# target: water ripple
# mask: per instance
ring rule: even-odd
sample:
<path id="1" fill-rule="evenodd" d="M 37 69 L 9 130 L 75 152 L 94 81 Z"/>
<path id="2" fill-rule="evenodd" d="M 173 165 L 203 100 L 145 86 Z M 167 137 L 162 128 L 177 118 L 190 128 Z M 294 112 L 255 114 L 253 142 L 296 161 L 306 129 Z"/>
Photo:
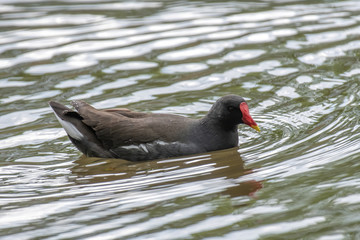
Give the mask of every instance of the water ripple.
<path id="1" fill-rule="evenodd" d="M 0 187 L 0 234 L 2 239 L 75 239 L 82 238 L 120 239 L 217 239 L 302 238 L 329 239 L 357 238 L 358 228 L 359 150 L 359 81 L 360 67 L 358 62 L 360 21 L 358 1 L 290 1 L 235 2 L 123 1 L 65 0 L 54 2 L 46 0 L 3 0 L 0 5 L 0 96 L 0 147 L 1 151 L 0 176 L 2 183 Z M 148 112 L 173 113 L 195 118 L 201 118 L 216 100 L 226 94 L 241 94 L 248 102 L 252 116 L 262 129 L 259 134 L 244 124 L 239 127 L 239 148 L 179 158 L 137 163 L 116 159 L 83 158 L 70 142 L 49 109 L 47 101 L 54 99 L 66 104 L 73 99 L 84 99 L 96 107 L 125 107 Z"/>

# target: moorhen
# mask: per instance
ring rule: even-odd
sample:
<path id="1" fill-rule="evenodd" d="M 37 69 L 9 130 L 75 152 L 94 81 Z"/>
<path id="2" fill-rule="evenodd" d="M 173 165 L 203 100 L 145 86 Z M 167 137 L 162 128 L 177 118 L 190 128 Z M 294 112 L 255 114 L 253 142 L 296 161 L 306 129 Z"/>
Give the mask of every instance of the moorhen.
<path id="1" fill-rule="evenodd" d="M 77 111 L 51 100 L 49 104 L 74 145 L 83 153 L 89 157 L 118 158 L 134 161 L 138 161 L 174 157 L 207 152 L 234 147 L 238 145 L 238 134 L 237 125 L 244 123 L 258 131 L 261 131 L 250 115 L 247 103 L 242 97 L 235 95 L 228 95 L 217 100 L 205 117 L 198 119 L 191 119 L 181 116 L 169 114 L 146 113 L 136 112 L 123 108 L 99 110 L 80 100 L 70 102 Z"/>

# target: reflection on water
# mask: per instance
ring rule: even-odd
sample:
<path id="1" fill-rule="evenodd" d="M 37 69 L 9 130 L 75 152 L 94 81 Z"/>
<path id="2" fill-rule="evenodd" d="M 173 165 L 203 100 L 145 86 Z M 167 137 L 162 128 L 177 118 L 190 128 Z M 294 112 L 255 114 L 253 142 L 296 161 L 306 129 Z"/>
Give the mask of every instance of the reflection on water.
<path id="1" fill-rule="evenodd" d="M 360 171 L 359 96 L 360 2 L 356 1 L 221 1 L 100 1 L 2 0 L 0 4 L 0 167 L 0 239 L 270 239 L 359 239 L 359 204 Z M 85 158 L 72 146 L 46 103 L 52 99 L 65 103 L 73 99 L 84 99 L 98 108 L 125 107 L 144 112 L 173 113 L 194 118 L 201 118 L 219 97 L 228 94 L 242 95 L 248 101 L 253 117 L 263 130 L 260 134 L 245 127 L 239 126 L 239 148 L 187 157 L 135 163 L 114 159 Z"/>
<path id="2" fill-rule="evenodd" d="M 113 159 L 90 158 L 83 156 L 78 159 L 71 171 L 77 175 L 76 182 L 82 183 L 94 183 L 114 181 L 121 179 L 121 184 L 124 189 L 130 190 L 134 190 L 138 187 L 140 188 L 155 189 L 172 186 L 181 189 L 183 185 L 186 190 L 186 195 L 209 194 L 216 192 L 222 192 L 233 197 L 245 195 L 252 195 L 262 186 L 260 182 L 254 181 L 241 182 L 236 179 L 242 176 L 251 173 L 251 169 L 244 169 L 244 163 L 236 148 L 233 149 L 225 150 L 202 155 L 198 155 L 181 158 L 162 160 L 149 161 L 137 163 L 130 162 L 125 160 Z M 172 198 L 181 196 L 184 192 L 177 192 L 171 196 Z M 161 201 L 165 200 L 160 198 Z"/>

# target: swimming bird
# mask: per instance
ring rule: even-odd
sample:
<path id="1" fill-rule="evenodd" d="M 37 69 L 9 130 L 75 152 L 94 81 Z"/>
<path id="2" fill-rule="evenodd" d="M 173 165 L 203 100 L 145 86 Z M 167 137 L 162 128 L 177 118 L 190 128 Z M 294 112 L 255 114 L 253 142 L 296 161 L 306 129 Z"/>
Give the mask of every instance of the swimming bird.
<path id="1" fill-rule="evenodd" d="M 235 147 L 238 145 L 238 124 L 246 124 L 258 131 L 261 131 L 251 116 L 246 102 L 242 97 L 235 95 L 227 95 L 217 100 L 206 115 L 200 119 L 193 119 L 171 114 L 148 113 L 132 111 L 124 108 L 108 109 L 101 110 L 93 107 L 84 101 L 76 100 L 71 102 L 74 110 L 54 101 L 50 101 L 49 104 L 71 141 L 81 152 L 90 157 L 111 158 L 119 158 L 134 161 L 150 160 L 202 153 Z"/>

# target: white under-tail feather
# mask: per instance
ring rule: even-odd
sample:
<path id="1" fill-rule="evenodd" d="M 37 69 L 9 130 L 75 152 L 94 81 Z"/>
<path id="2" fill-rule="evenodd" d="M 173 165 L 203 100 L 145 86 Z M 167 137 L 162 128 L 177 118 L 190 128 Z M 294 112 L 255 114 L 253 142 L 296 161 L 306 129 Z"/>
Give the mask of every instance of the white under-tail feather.
<path id="1" fill-rule="evenodd" d="M 72 123 L 65 121 L 62 119 L 56 114 L 55 115 L 62 126 L 65 130 L 68 135 L 73 138 L 80 141 L 81 140 L 85 137 L 84 136 Z"/>

